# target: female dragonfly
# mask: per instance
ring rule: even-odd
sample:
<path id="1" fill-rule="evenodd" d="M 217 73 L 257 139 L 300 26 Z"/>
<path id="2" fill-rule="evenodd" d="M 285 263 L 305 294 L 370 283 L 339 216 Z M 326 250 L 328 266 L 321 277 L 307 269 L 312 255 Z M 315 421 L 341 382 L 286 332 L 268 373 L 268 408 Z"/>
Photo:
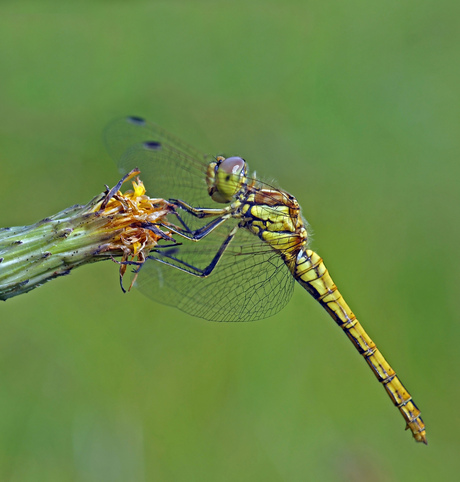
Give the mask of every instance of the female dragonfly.
<path id="1" fill-rule="evenodd" d="M 296 281 L 314 297 L 342 329 L 369 366 L 403 416 L 416 441 L 426 443 L 425 427 L 418 408 L 396 374 L 358 321 L 338 290 L 320 256 L 308 247 L 308 225 L 302 218 L 297 200 L 286 192 L 264 183 L 249 175 L 246 161 L 239 157 L 208 157 L 171 135 L 161 128 L 138 117 L 125 117 L 114 122 L 106 129 L 106 143 L 109 151 L 125 174 L 138 166 L 147 189 L 156 197 L 168 199 L 174 207 L 173 219 L 166 227 L 184 239 L 183 245 L 151 251 L 148 262 L 143 265 L 136 283 L 143 293 L 154 300 L 174 306 L 192 315 L 215 321 L 251 321 L 271 316 L 283 308 L 290 298 Z"/>

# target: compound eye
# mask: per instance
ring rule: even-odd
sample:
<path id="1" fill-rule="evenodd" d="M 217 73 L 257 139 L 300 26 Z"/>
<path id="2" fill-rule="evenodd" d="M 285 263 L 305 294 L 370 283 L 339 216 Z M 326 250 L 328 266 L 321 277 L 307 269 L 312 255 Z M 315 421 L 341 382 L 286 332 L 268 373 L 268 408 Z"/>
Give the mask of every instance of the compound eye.
<path id="1" fill-rule="evenodd" d="M 219 169 L 228 174 L 239 175 L 242 171 L 245 165 L 245 160 L 240 157 L 229 157 L 222 161 L 219 165 Z"/>

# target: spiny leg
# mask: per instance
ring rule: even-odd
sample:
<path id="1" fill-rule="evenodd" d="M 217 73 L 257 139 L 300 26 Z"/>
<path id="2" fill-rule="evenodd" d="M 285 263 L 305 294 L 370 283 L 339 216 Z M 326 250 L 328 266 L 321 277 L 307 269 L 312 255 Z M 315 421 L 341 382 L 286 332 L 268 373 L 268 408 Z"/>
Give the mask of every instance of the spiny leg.
<path id="1" fill-rule="evenodd" d="M 195 276 L 204 278 L 210 275 L 217 265 L 236 233 L 239 227 L 235 226 L 224 241 L 217 252 L 209 265 L 203 269 L 197 267 L 175 257 L 167 254 L 161 255 L 165 258 L 168 258 L 178 264 L 174 264 L 156 256 L 148 256 L 148 258 L 152 259 L 177 269 Z"/>
<path id="2" fill-rule="evenodd" d="M 196 208 L 181 200 L 174 199 L 170 199 L 169 202 L 174 205 L 180 208 L 198 218 L 203 218 L 208 217 L 225 215 L 227 213 L 231 210 L 231 205 L 224 208 Z"/>
<path id="3" fill-rule="evenodd" d="M 186 239 L 193 241 L 198 241 L 206 236 L 215 230 L 219 226 L 232 216 L 228 214 L 219 217 L 198 229 L 196 230 L 191 230 L 185 223 L 181 218 L 178 213 L 174 213 L 181 223 L 186 229 L 180 229 L 179 227 L 168 224 L 159 224 L 168 229 L 172 232 Z"/>
<path id="4" fill-rule="evenodd" d="M 175 206 L 180 208 L 192 215 L 200 219 L 209 217 L 218 216 L 216 219 L 196 230 L 191 229 L 182 218 L 176 208 L 173 213 L 176 217 L 184 229 L 179 228 L 178 226 L 163 224 L 160 223 L 160 225 L 185 238 L 192 241 L 198 241 L 209 234 L 233 215 L 232 208 L 231 206 L 221 209 L 217 209 L 195 208 L 184 202 L 184 201 L 172 199 L 169 202 Z"/>

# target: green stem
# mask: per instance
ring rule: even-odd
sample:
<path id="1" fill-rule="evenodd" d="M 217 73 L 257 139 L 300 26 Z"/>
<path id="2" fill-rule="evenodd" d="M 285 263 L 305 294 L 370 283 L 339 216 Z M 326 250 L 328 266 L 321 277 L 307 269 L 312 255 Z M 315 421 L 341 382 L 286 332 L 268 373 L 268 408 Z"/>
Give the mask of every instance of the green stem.
<path id="1" fill-rule="evenodd" d="M 101 194 L 85 206 L 76 205 L 30 226 L 6 228 L 0 229 L 0 300 L 5 300 L 11 297 L 27 292 L 57 277 L 68 274 L 74 268 L 81 265 L 107 259 L 113 256 L 119 256 L 123 254 L 119 249 L 110 250 L 108 243 L 120 230 L 107 229 L 108 219 L 93 211 L 94 207 L 104 198 L 105 194 Z"/>

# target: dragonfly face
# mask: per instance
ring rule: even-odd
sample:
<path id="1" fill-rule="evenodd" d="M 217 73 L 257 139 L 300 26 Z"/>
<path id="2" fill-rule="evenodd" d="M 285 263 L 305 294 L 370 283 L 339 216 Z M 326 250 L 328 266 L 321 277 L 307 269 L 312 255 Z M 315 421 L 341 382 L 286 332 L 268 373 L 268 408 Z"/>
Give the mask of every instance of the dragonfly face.
<path id="1" fill-rule="evenodd" d="M 246 187 L 247 182 L 246 178 L 247 166 L 245 161 L 240 157 L 233 157 L 225 158 L 220 156 L 209 163 L 207 171 L 206 179 L 208 187 L 208 192 L 212 199 L 219 203 L 229 203 L 240 191 Z"/>

